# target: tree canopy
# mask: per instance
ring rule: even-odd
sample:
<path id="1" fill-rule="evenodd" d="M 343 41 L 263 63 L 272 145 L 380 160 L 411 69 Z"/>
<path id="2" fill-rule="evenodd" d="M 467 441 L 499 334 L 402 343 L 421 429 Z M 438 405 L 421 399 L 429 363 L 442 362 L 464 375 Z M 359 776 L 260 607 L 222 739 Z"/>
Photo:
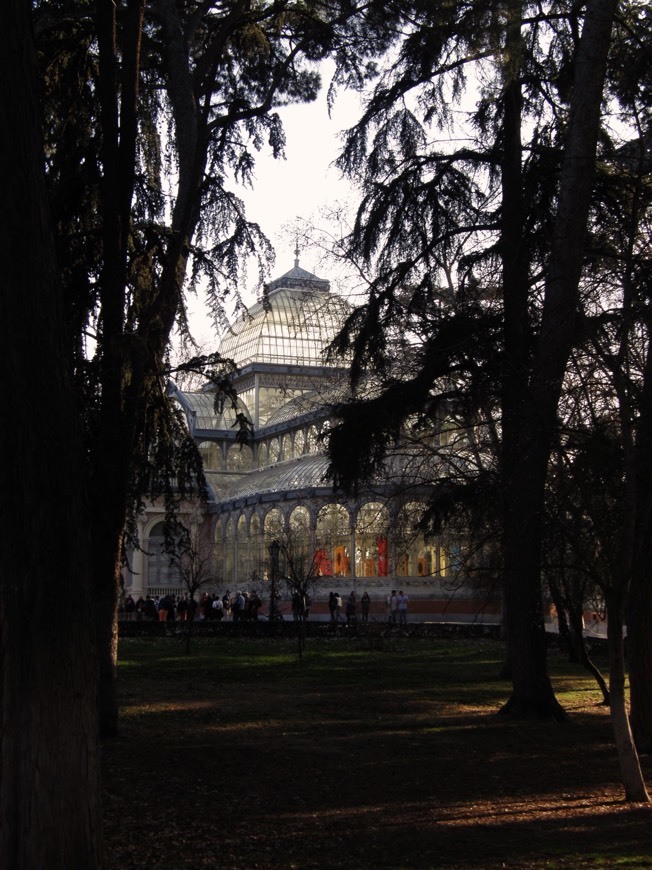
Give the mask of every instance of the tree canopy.
<path id="1" fill-rule="evenodd" d="M 389 446 L 402 436 L 407 422 L 450 400 L 450 382 L 467 402 L 481 394 L 500 434 L 500 494 L 509 662 L 515 689 L 506 710 L 563 717 L 546 678 L 541 582 L 542 517 L 550 455 L 558 427 L 558 409 L 571 351 L 583 338 L 581 325 L 589 320 L 585 287 L 608 229 L 600 214 L 607 207 L 627 223 L 625 203 L 612 185 L 623 157 L 641 139 L 647 77 L 621 73 L 624 68 L 640 70 L 649 57 L 648 10 L 640 3 L 537 4 L 476 2 L 434 8 L 411 3 L 401 7 L 401 36 L 392 66 L 383 71 L 358 124 L 349 131 L 339 163 L 347 173 L 362 180 L 362 199 L 352 231 L 343 246 L 371 278 L 367 302 L 353 313 L 333 346 L 336 352 L 353 352 L 353 385 L 369 367 L 382 374 L 384 387 L 370 401 L 362 397 L 340 409 L 341 422 L 330 434 L 329 451 L 336 481 L 349 482 L 373 473 Z M 393 363 L 396 322 L 418 347 L 416 368 L 398 371 Z M 365 414 L 372 404 L 384 413 Z"/>
<path id="2" fill-rule="evenodd" d="M 30 503 L 62 519 L 51 528 L 66 559 L 54 560 L 41 523 L 41 549 L 27 543 L 27 526 L 5 523 L 34 555 L 28 571 L 5 554 L 1 578 L 4 615 L 10 592 L 22 578 L 40 603 L 45 602 L 54 566 L 59 568 L 63 622 L 50 621 L 76 651 L 52 657 L 47 630 L 37 637 L 22 620 L 11 633 L 3 623 L 3 735 L 2 853 L 10 866 L 102 866 L 96 759 L 95 648 L 99 659 L 99 722 L 103 734 L 116 733 L 117 602 L 123 537 L 128 507 L 144 490 L 164 491 L 164 476 L 180 485 L 202 482 L 198 457 L 167 402 L 168 346 L 174 328 L 189 340 L 185 295 L 204 282 L 218 318 L 224 293 L 235 291 L 241 264 L 251 253 L 259 258 L 261 273 L 271 253 L 260 227 L 248 222 L 232 181 L 251 183 L 256 150 L 267 142 L 280 158 L 285 142 L 276 107 L 313 98 L 321 84 L 317 64 L 330 52 L 340 57 L 338 81 L 365 79 L 384 31 L 381 4 L 234 1 L 200 4 L 160 0 L 147 4 L 139 0 L 12 1 L 6 57 L 12 70 L 5 78 L 3 137 L 13 136 L 33 163 L 16 167 L 16 180 L 34 179 L 33 212 L 21 208 L 16 194 L 15 223 L 4 244 L 19 235 L 27 247 L 44 253 L 23 283 L 31 291 L 40 281 L 58 316 L 34 315 L 44 330 L 26 327 L 33 306 L 21 309 L 16 254 L 25 251 L 21 244 L 7 254 L 12 280 L 6 285 L 7 377 L 24 386 L 16 370 L 19 339 L 29 333 L 43 348 L 52 385 L 43 372 L 40 381 L 59 413 L 48 412 L 52 447 L 74 422 L 78 426 L 57 466 L 68 482 L 53 489 L 30 477 L 22 482 L 27 517 Z M 59 825 L 55 798 L 62 767 L 41 765 L 37 791 L 21 774 L 26 759 L 37 759 L 42 746 L 20 716 L 10 728 L 12 689 L 23 662 L 49 661 L 39 679 L 22 686 L 26 708 L 45 716 L 51 699 L 42 681 L 59 690 L 64 711 L 51 730 L 50 758 L 68 760 L 86 772 L 70 790 L 78 809 L 61 800 Z M 209 356 L 211 375 L 227 398 L 230 362 Z M 21 444 L 36 452 L 40 436 L 36 416 L 22 420 Z M 35 807 L 34 796 L 46 803 L 14 826 L 12 813 Z M 16 851 L 17 841 L 44 850 L 40 858 Z M 32 113 L 16 111 L 13 83 Z M 83 692 L 75 690 L 86 668 L 90 675 Z M 17 490 L 3 486 L 4 508 Z M 81 730 L 69 727 L 75 706 L 84 714 L 74 720 Z M 61 512 L 59 500 L 67 492 L 70 509 Z M 16 154 L 3 141 L 3 159 Z M 34 38 L 38 65 L 33 64 Z"/>

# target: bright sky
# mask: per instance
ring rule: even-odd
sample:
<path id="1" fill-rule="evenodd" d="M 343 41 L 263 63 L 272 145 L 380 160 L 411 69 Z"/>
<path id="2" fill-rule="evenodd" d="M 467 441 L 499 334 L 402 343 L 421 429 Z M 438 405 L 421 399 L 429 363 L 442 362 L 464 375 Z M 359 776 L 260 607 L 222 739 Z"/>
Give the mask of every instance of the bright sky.
<path id="1" fill-rule="evenodd" d="M 320 209 L 350 200 L 354 194 L 349 184 L 341 179 L 338 171 L 332 164 L 339 150 L 338 133 L 354 123 L 359 113 L 359 103 L 356 94 L 340 94 L 329 118 L 324 90 L 316 103 L 287 107 L 281 110 L 287 140 L 285 160 L 273 160 L 270 151 L 260 153 L 257 158 L 256 181 L 253 191 L 243 191 L 249 217 L 259 222 L 275 247 L 277 254 L 276 270 L 280 275 L 293 266 L 297 218 L 319 222 Z M 311 264 L 301 258 L 301 265 L 312 272 Z"/>
<path id="2" fill-rule="evenodd" d="M 325 220 L 320 213 L 323 209 L 354 201 L 355 193 L 350 184 L 342 180 L 337 169 L 331 165 L 339 152 L 338 134 L 356 121 L 360 112 L 359 97 L 353 93 L 339 93 L 329 118 L 326 95 L 329 79 L 326 73 L 323 78 L 323 89 L 317 101 L 310 104 L 289 106 L 280 110 L 286 134 L 286 159 L 274 160 L 269 147 L 256 154 L 255 182 L 253 188 L 237 188 L 237 193 L 245 202 L 248 219 L 258 223 L 276 251 L 276 261 L 270 278 L 279 277 L 294 266 L 297 227 L 300 234 L 302 221 L 311 222 L 320 227 L 325 227 Z M 192 318 L 195 337 L 201 342 L 215 335 L 210 318 L 198 299 Z M 306 249 L 300 242 L 300 266 L 321 277 L 331 278 L 320 264 L 318 251 Z M 253 267 L 249 273 L 247 286 L 241 289 L 245 300 L 249 305 L 257 299 L 256 286 L 257 272 Z"/>

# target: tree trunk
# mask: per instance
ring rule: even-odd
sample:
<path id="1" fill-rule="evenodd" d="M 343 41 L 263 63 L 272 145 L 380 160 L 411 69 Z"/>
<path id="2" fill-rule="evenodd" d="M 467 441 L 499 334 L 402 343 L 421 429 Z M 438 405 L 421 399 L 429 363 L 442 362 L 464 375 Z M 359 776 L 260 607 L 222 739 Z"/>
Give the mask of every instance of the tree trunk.
<path id="1" fill-rule="evenodd" d="M 120 567 L 119 556 L 121 552 L 120 541 L 122 526 L 117 541 L 114 535 L 109 535 L 99 527 L 95 516 L 92 560 L 93 616 L 97 640 L 98 672 L 98 693 L 99 733 L 102 738 L 117 736 L 118 730 L 118 716 L 119 712 L 117 682 L 118 638 L 118 606 Z M 124 510 L 121 519 L 124 521 Z"/>
<path id="2" fill-rule="evenodd" d="M 46 194 L 35 59 L 28 2 L 8 0 L 0 40 L 0 77 L 5 92 L 0 105 L 0 173 L 4 180 L 3 208 L 0 217 L 0 259 L 4 267 L 0 302 L 0 368 L 4 376 L 5 413 L 0 420 L 0 641 L 0 865 L 13 870 L 105 867 L 102 838 L 93 623 L 90 608 L 88 506 L 85 494 L 85 462 L 66 354 L 67 338 Z"/>
<path id="3" fill-rule="evenodd" d="M 102 231 L 103 261 L 99 284 L 102 318 L 101 343 L 101 404 L 97 440 L 93 447 L 92 489 L 94 617 L 98 644 L 99 674 L 99 730 L 103 737 L 114 736 L 118 730 L 117 669 L 118 637 L 117 614 L 123 533 L 126 517 L 132 461 L 146 401 L 143 370 L 150 364 L 150 350 L 145 339 L 125 327 L 129 239 L 136 166 L 137 135 L 136 108 L 140 75 L 139 60 L 143 7 L 142 0 L 131 4 L 119 27 L 117 23 L 118 7 L 109 0 L 97 0 L 97 25 L 100 67 L 98 91 L 101 112 L 103 173 L 102 196 Z M 117 44 L 118 33 L 122 38 L 122 45 Z"/>
<path id="4" fill-rule="evenodd" d="M 652 525 L 652 338 L 648 337 L 643 386 L 639 402 L 639 421 L 636 444 L 636 523 L 628 616 L 628 633 L 627 642 L 630 683 L 631 721 L 635 742 L 639 752 L 652 752 L 652 591 L 650 587 L 652 575 L 652 557 L 649 544 Z"/>
<path id="5" fill-rule="evenodd" d="M 84 527 L 86 517 L 70 509 L 55 523 L 44 505 L 31 513 L 30 527 L 15 538 L 14 558 L 9 557 L 3 541 L 0 643 L 2 658 L 2 721 L 0 811 L 0 865 L 13 870 L 95 868 L 104 867 L 96 700 L 96 674 L 92 638 L 92 621 L 86 597 L 88 575 L 78 578 L 88 540 L 74 540 L 70 526 Z M 8 528 L 11 520 L 3 509 L 3 522 Z M 35 489 L 43 499 L 42 488 Z"/>
<path id="6" fill-rule="evenodd" d="M 612 724 L 626 800 L 632 802 L 650 802 L 648 796 L 630 726 L 627 710 L 625 692 L 625 673 L 623 631 L 623 609 L 616 593 L 611 594 L 608 603 L 608 636 L 610 667 L 610 679 L 609 692 Z"/>
<path id="7" fill-rule="evenodd" d="M 561 387 L 574 337 L 587 219 L 591 195 L 603 85 L 616 0 L 589 0 L 577 55 L 569 129 L 562 164 L 558 203 L 540 328 L 533 364 L 529 367 L 527 295 L 521 250 L 525 249 L 518 224 L 522 207 L 520 177 L 520 70 L 510 68 L 520 57 L 520 4 L 511 4 L 506 53 L 508 60 L 505 91 L 502 251 L 505 307 L 505 372 L 503 386 L 503 450 L 505 597 L 510 629 L 508 655 L 513 677 L 513 694 L 504 711 L 560 716 L 562 712 L 553 695 L 547 671 L 541 590 L 541 549 L 544 488 Z"/>
<path id="8" fill-rule="evenodd" d="M 589 655 L 584 634 L 583 611 L 583 594 L 580 590 L 568 591 L 567 579 L 563 576 L 560 584 L 553 571 L 548 577 L 549 588 L 558 613 L 559 629 L 560 638 L 568 650 L 569 661 L 579 663 L 592 674 L 602 694 L 602 705 L 609 706 L 609 693 L 607 684 L 602 674 Z"/>
<path id="9" fill-rule="evenodd" d="M 631 726 L 636 746 L 639 752 L 652 753 L 652 598 L 649 587 L 649 558 L 645 558 L 643 566 L 639 569 L 645 577 L 632 581 L 627 624 L 627 655 L 630 684 L 631 709 L 630 716 Z M 633 574 L 638 575 L 638 570 Z"/>
<path id="10" fill-rule="evenodd" d="M 555 697 L 547 668 L 547 642 L 543 614 L 543 607 L 540 577 L 540 515 L 535 500 L 538 491 L 543 492 L 543 487 L 537 488 L 530 473 L 519 480 L 511 478 L 506 495 L 505 530 L 505 605 L 509 615 L 508 658 L 512 683 L 512 695 L 500 712 L 504 714 L 541 717 L 562 721 L 568 717 Z"/>
<path id="11" fill-rule="evenodd" d="M 566 609 L 566 599 L 561 590 L 560 584 L 554 575 L 554 571 L 548 572 L 548 587 L 557 612 L 558 631 L 560 642 L 566 649 L 569 657 L 569 661 L 574 662 L 578 662 L 578 646 L 569 625 Z"/>
<path id="12" fill-rule="evenodd" d="M 528 379 L 531 342 L 529 320 L 529 266 L 522 236 L 524 223 L 521 126 L 522 122 L 521 70 L 523 54 L 521 5 L 517 0 L 509 5 L 509 20 L 506 32 L 502 176 L 501 251 L 503 278 L 505 358 L 501 403 L 503 436 L 501 460 L 503 495 L 503 539 L 505 606 L 508 626 L 507 645 L 507 667 L 513 683 L 513 695 L 500 712 L 513 714 L 563 718 L 564 714 L 554 696 L 547 670 L 547 654 L 541 585 L 541 544 L 543 497 L 547 457 L 533 452 L 539 442 L 528 397 Z"/>
<path id="13" fill-rule="evenodd" d="M 601 672 L 589 656 L 582 626 L 582 615 L 573 608 L 570 609 L 573 635 L 576 639 L 578 656 L 579 661 L 585 669 L 589 671 L 595 679 L 602 694 L 602 704 L 606 706 L 610 706 L 610 698 L 608 686 Z"/>

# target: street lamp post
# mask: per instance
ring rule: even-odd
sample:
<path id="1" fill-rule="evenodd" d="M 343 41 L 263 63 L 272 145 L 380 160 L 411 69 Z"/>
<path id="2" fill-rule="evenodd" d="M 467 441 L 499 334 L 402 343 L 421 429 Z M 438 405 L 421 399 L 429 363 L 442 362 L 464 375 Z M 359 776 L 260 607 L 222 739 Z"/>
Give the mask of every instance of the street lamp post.
<path id="1" fill-rule="evenodd" d="M 280 544 L 278 540 L 274 539 L 269 546 L 269 552 L 271 561 L 270 584 L 270 603 L 269 612 L 270 620 L 275 622 L 277 617 L 277 585 L 279 569 L 279 560 Z"/>

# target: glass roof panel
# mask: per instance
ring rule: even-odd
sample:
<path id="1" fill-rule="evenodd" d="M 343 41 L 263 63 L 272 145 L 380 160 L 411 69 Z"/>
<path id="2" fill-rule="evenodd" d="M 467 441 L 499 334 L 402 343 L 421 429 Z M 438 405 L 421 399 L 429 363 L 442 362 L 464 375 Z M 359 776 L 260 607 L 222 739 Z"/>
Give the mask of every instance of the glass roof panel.
<path id="1" fill-rule="evenodd" d="M 236 412 L 228 402 L 225 406 L 222 413 L 218 414 L 215 409 L 215 393 L 210 391 L 202 392 L 179 392 L 175 396 L 185 411 L 191 415 L 194 421 L 194 428 L 205 429 L 230 429 L 236 424 Z M 246 408 L 243 403 L 238 402 L 238 411 L 249 416 Z"/>
<path id="2" fill-rule="evenodd" d="M 269 493 L 282 493 L 309 488 L 324 487 L 327 482 L 326 474 L 329 462 L 325 455 L 314 455 L 304 457 L 250 473 L 236 480 L 228 481 L 225 475 L 218 483 L 211 478 L 211 484 L 218 501 L 244 498 Z"/>
<path id="3" fill-rule="evenodd" d="M 325 408 L 331 404 L 343 401 L 349 394 L 349 385 L 347 380 L 332 386 L 327 389 L 311 391 L 295 397 L 290 400 L 277 409 L 267 421 L 265 426 L 277 425 L 291 420 L 303 414 Z"/>
<path id="4" fill-rule="evenodd" d="M 222 339 L 219 351 L 223 356 L 234 360 L 239 367 L 255 362 L 283 365 L 324 365 L 323 350 L 337 332 L 349 310 L 348 302 L 328 290 L 328 283 L 320 280 L 296 279 L 285 282 L 282 278 L 274 282 L 268 297 L 268 304 L 256 303 L 247 314 L 234 323 Z M 286 287 L 284 283 L 310 285 Z"/>

